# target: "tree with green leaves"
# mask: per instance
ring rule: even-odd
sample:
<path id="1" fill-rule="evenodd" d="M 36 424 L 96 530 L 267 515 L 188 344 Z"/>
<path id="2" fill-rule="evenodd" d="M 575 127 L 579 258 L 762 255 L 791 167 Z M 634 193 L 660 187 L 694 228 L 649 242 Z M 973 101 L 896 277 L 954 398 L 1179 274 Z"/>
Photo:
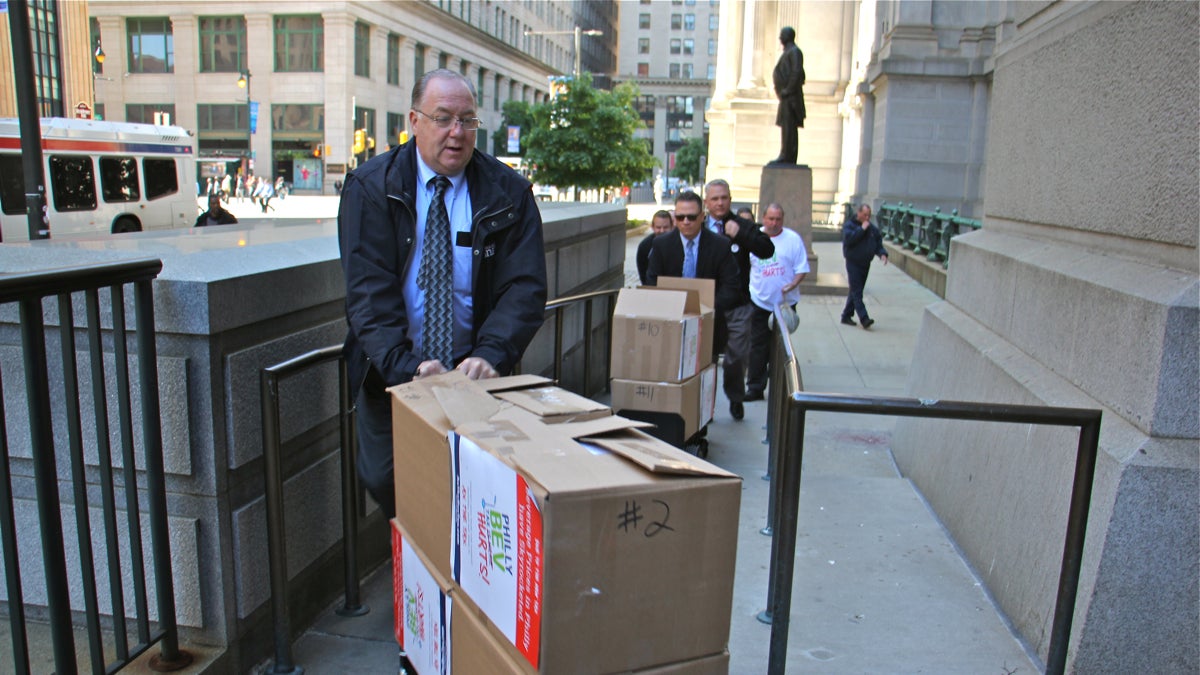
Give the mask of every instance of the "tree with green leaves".
<path id="1" fill-rule="evenodd" d="M 573 186 L 583 189 L 601 189 L 632 184 L 645 178 L 657 163 L 643 140 L 634 138 L 634 132 L 643 124 L 632 104 L 639 91 L 633 83 L 622 83 L 611 92 L 594 89 L 590 73 L 576 78 L 566 78 L 563 92 L 549 101 L 533 107 L 534 126 L 523 140 L 526 161 L 532 166 L 534 182 L 561 187 Z"/>
<path id="2" fill-rule="evenodd" d="M 511 100 L 504 103 L 502 107 L 502 124 L 493 134 L 492 138 L 493 142 L 492 146 L 495 150 L 494 155 L 509 155 L 522 156 L 527 146 L 527 136 L 533 128 L 534 120 L 531 103 L 523 101 Z M 520 147 L 517 152 L 511 153 L 507 151 L 508 134 L 507 129 L 510 125 L 521 128 Z"/>
<path id="3" fill-rule="evenodd" d="M 702 179 L 701 172 L 701 158 L 707 155 L 707 145 L 702 137 L 688 139 L 685 144 L 676 151 L 675 166 L 671 175 L 677 177 L 690 184 L 696 184 Z"/>

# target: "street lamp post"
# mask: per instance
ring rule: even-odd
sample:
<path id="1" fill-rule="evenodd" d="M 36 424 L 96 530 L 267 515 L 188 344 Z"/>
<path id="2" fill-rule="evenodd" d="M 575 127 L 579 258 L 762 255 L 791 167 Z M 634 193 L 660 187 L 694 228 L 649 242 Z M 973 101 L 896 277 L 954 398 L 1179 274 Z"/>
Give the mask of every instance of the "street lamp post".
<path id="1" fill-rule="evenodd" d="M 524 35 L 528 36 L 541 35 L 574 35 L 574 69 L 573 74 L 575 78 L 579 77 L 581 70 L 581 39 L 583 35 L 594 36 L 600 36 L 604 35 L 603 31 L 594 29 L 584 30 L 577 24 L 572 31 L 525 31 Z"/>
<path id="2" fill-rule="evenodd" d="M 246 89 L 247 117 L 247 139 L 246 162 L 243 171 L 243 178 L 248 177 L 250 172 L 252 157 L 252 147 L 253 127 L 251 121 L 251 111 L 252 105 L 250 81 L 251 81 L 251 74 L 248 69 L 242 73 L 237 81 L 237 87 Z"/>

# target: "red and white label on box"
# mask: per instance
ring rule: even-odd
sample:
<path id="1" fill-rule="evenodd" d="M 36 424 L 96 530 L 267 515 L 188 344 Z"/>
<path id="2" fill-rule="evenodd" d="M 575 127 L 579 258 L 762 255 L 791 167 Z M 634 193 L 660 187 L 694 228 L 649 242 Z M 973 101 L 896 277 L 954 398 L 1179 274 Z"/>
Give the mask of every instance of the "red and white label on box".
<path id="1" fill-rule="evenodd" d="M 456 582 L 536 669 L 539 665 L 544 551 L 541 513 L 536 500 L 523 476 L 469 439 L 452 433 L 455 479 L 455 541 L 453 565 Z"/>
<path id="2" fill-rule="evenodd" d="M 412 547 L 405 542 L 399 529 L 393 525 L 392 529 L 394 588 L 394 611 L 396 640 L 418 673 L 445 675 L 451 672 L 449 657 L 450 653 L 449 642 L 452 599 L 447 597 Z"/>

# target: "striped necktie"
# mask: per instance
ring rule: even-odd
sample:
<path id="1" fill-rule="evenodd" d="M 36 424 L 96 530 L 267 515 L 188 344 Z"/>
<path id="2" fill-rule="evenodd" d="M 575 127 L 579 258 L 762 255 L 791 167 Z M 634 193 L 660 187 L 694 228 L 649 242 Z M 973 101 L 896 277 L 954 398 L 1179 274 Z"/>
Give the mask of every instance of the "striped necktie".
<path id="1" fill-rule="evenodd" d="M 426 219 L 421 266 L 417 276 L 418 287 L 424 291 L 425 297 L 423 333 L 423 353 L 426 360 L 439 360 L 446 369 L 453 368 L 452 337 L 453 316 L 452 295 L 453 272 L 450 241 L 450 225 L 444 199 L 450 180 L 443 176 L 437 176 L 430 181 L 434 188 Z"/>

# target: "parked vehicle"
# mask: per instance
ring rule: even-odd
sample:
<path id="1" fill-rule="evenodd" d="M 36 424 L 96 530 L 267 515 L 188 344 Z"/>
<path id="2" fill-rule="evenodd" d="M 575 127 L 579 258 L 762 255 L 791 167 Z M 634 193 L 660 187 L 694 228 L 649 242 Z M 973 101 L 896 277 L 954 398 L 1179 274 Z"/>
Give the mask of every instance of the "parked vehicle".
<path id="1" fill-rule="evenodd" d="M 44 117 L 41 121 L 43 166 L 47 185 L 47 214 L 51 238 L 189 227 L 195 219 L 195 198 L 191 196 L 195 179 L 195 140 L 183 127 Z M 15 118 L 0 119 L 0 242 L 29 240 L 19 122 Z"/>

